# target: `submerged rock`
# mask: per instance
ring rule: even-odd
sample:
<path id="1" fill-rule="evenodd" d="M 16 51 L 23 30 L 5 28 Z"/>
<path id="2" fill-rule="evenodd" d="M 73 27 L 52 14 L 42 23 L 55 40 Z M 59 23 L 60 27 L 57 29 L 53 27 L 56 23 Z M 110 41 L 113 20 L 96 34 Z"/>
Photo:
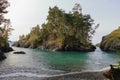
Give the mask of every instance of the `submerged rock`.
<path id="1" fill-rule="evenodd" d="M 15 54 L 27 54 L 23 51 L 17 51 L 15 52 L 13 53 Z"/>

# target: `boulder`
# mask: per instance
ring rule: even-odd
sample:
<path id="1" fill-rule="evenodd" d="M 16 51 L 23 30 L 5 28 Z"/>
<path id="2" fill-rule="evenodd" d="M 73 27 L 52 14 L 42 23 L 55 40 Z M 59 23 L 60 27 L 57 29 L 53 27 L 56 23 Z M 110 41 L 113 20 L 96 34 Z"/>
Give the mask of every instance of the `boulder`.
<path id="1" fill-rule="evenodd" d="M 14 50 L 8 45 L 10 44 L 6 44 L 4 47 L 0 47 L 1 52 L 9 52 Z"/>
<path id="2" fill-rule="evenodd" d="M 4 60 L 5 58 L 6 60 L 6 57 L 4 53 L 6 53 L 14 50 L 9 46 L 8 42 L 4 47 L 2 46 L 0 46 L 0 61 Z"/>
<path id="3" fill-rule="evenodd" d="M 0 61 L 4 60 L 5 58 L 6 60 L 6 57 L 3 52 L 0 51 Z"/>
<path id="4" fill-rule="evenodd" d="M 114 68 L 114 66 L 112 65 L 110 65 L 111 69 L 104 72 L 103 75 L 107 78 L 111 80 L 120 80 L 120 68 L 118 67 Z"/>

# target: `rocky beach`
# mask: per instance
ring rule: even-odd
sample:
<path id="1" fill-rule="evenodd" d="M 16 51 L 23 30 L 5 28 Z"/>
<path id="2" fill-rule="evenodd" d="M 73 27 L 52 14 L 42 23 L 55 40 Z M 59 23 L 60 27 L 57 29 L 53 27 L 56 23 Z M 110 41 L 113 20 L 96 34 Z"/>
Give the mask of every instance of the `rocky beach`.
<path id="1" fill-rule="evenodd" d="M 103 76 L 103 72 L 106 70 L 94 71 L 88 71 L 76 72 L 64 73 L 66 72 L 58 73 L 60 72 L 50 74 L 49 71 L 47 73 L 49 74 L 45 75 L 41 74 L 41 70 L 33 69 L 34 70 L 30 69 L 18 69 L 14 70 L 10 69 L 12 70 L 6 69 L 2 69 L 1 71 L 0 69 L 1 74 L 0 72 L 0 80 L 109 80 Z M 42 71 L 43 73 L 46 71 Z"/>

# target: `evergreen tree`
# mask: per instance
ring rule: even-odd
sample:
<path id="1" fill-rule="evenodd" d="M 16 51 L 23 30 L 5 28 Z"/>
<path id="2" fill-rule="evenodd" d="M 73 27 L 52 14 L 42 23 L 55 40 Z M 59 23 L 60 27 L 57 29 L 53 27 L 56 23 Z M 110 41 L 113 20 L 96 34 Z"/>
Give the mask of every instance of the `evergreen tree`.
<path id="1" fill-rule="evenodd" d="M 7 44 L 9 33 L 10 35 L 11 30 L 14 30 L 11 28 L 10 21 L 9 19 L 5 19 L 4 14 L 5 14 L 9 11 L 6 11 L 6 9 L 9 5 L 8 1 L 6 0 L 0 0 L 0 46 L 5 46 Z"/>
<path id="2" fill-rule="evenodd" d="M 92 28 L 93 23 L 94 25 L 94 20 L 92 19 L 90 15 L 86 14 L 85 16 L 82 12 L 82 9 L 80 5 L 81 4 L 75 4 L 74 8 L 73 8 L 72 12 L 67 13 L 61 9 L 60 9 L 56 6 L 52 8 L 50 7 L 48 12 L 47 21 L 46 23 L 42 24 L 41 29 L 37 27 L 34 27 L 31 31 L 29 35 L 29 36 L 33 36 L 34 34 L 34 37 L 29 37 L 31 38 L 27 39 L 27 43 L 30 39 L 32 44 L 33 43 L 35 42 L 35 45 L 37 42 L 37 46 L 39 46 L 41 45 L 48 49 L 52 46 L 53 48 L 56 47 L 61 48 L 63 50 L 87 50 L 91 49 L 92 46 L 91 39 L 95 32 L 95 28 L 96 30 L 98 26 L 97 26 L 94 28 Z"/>

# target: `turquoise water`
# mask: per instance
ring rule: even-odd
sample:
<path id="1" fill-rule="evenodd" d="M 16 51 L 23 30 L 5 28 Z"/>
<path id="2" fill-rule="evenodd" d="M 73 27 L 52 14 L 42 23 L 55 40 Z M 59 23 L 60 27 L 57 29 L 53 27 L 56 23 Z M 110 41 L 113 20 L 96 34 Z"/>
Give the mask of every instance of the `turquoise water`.
<path id="1" fill-rule="evenodd" d="M 16 51 L 24 51 L 27 53 L 25 54 L 13 54 L 13 52 L 7 53 L 6 52 L 7 59 L 1 62 L 0 63 L 0 68 L 4 68 L 5 67 L 9 68 L 11 67 L 28 68 L 38 68 L 43 69 L 54 70 L 69 71 L 69 72 L 73 71 L 90 70 L 99 70 L 109 66 L 109 64 L 115 64 L 119 59 L 120 61 L 120 55 L 117 53 L 108 53 L 101 51 L 98 47 L 95 52 L 87 52 L 89 53 L 85 52 L 56 52 L 48 51 L 37 49 L 32 49 L 20 48 L 14 47 L 12 48 Z"/>

